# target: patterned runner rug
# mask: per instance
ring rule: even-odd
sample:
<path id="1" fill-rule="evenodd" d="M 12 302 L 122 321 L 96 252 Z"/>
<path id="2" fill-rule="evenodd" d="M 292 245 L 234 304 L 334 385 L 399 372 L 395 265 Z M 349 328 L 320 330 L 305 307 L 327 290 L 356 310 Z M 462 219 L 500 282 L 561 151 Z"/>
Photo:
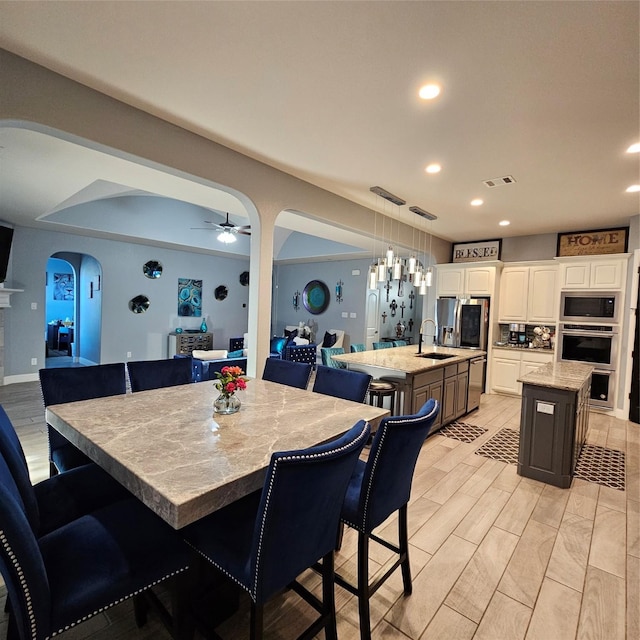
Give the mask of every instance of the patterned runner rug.
<path id="1" fill-rule="evenodd" d="M 438 433 L 449 438 L 468 443 L 472 442 L 480 436 L 487 432 L 487 429 L 466 423 L 455 421 L 438 430 Z"/>
<path id="2" fill-rule="evenodd" d="M 585 444 L 577 461 L 574 477 L 619 490 L 625 490 L 625 453 L 621 451 L 605 448 L 595 445 Z M 519 438 L 519 432 L 511 429 L 504 428 L 499 431 L 475 452 L 479 455 L 511 464 L 517 464 L 518 460 Z"/>

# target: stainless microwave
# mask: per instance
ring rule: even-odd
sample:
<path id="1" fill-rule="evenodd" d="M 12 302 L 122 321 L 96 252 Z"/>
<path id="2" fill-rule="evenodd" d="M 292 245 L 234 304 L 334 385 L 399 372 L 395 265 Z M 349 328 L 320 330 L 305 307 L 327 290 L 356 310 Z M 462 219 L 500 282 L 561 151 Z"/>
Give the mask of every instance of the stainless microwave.
<path id="1" fill-rule="evenodd" d="M 618 324 L 620 312 L 618 292 L 596 292 L 588 290 L 580 291 L 565 291 L 561 293 L 560 322 L 571 322 L 609 324 Z"/>

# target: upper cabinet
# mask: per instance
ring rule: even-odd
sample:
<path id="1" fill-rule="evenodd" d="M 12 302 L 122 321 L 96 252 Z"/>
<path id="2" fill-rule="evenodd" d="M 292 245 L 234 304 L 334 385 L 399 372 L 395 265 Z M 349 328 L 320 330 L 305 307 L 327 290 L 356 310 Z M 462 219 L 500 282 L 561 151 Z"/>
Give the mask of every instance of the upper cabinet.
<path id="1" fill-rule="evenodd" d="M 499 322 L 543 323 L 553 324 L 557 321 L 558 289 L 557 283 L 558 275 L 558 265 L 554 262 L 548 261 L 544 263 L 528 265 L 522 264 L 504 267 L 500 277 Z"/>
<path id="2" fill-rule="evenodd" d="M 624 288 L 626 279 L 628 258 L 627 254 L 619 254 L 615 256 L 591 256 L 587 258 L 557 258 L 560 264 L 560 275 L 561 289 L 579 289 L 619 290 Z"/>
<path id="3" fill-rule="evenodd" d="M 447 264 L 437 265 L 437 296 L 493 296 L 494 292 L 496 273 L 496 265 L 481 265 L 474 263 L 473 265 Z"/>

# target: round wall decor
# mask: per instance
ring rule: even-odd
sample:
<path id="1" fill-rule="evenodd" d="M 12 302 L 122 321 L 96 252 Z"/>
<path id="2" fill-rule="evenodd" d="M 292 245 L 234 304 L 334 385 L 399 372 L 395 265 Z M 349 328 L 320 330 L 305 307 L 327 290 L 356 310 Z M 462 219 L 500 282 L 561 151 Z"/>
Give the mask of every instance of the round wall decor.
<path id="1" fill-rule="evenodd" d="M 309 313 L 316 315 L 325 311 L 328 306 L 330 297 L 329 290 L 325 283 L 319 280 L 311 280 L 305 287 L 303 291 L 303 304 Z"/>
<path id="2" fill-rule="evenodd" d="M 163 268 L 162 264 L 159 262 L 154 260 L 150 260 L 143 265 L 143 272 L 146 277 L 150 279 L 155 279 L 160 278 L 162 274 Z"/>
<path id="3" fill-rule="evenodd" d="M 240 274 L 239 279 L 239 281 L 242 286 L 248 286 L 249 284 L 249 273 L 248 271 L 244 271 Z"/>
<path id="4" fill-rule="evenodd" d="M 150 306 L 150 302 L 148 297 L 142 294 L 140 294 L 129 301 L 129 310 L 135 314 L 140 314 L 146 312 Z"/>
<path id="5" fill-rule="evenodd" d="M 214 293 L 215 299 L 220 301 L 225 300 L 228 294 L 228 288 L 224 285 L 220 285 L 215 289 Z"/>

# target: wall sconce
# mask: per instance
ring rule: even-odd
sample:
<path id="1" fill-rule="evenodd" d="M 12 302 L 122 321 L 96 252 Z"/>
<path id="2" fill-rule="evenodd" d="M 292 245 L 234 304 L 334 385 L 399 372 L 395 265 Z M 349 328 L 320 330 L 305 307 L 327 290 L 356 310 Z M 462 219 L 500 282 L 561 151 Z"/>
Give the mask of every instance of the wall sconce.
<path id="1" fill-rule="evenodd" d="M 297 290 L 293 295 L 293 307 L 295 311 L 299 311 L 300 301 L 300 292 Z"/>
<path id="2" fill-rule="evenodd" d="M 343 300 L 343 288 L 344 284 L 343 281 L 339 280 L 336 284 L 335 290 L 336 294 L 336 301 L 340 304 Z"/>

